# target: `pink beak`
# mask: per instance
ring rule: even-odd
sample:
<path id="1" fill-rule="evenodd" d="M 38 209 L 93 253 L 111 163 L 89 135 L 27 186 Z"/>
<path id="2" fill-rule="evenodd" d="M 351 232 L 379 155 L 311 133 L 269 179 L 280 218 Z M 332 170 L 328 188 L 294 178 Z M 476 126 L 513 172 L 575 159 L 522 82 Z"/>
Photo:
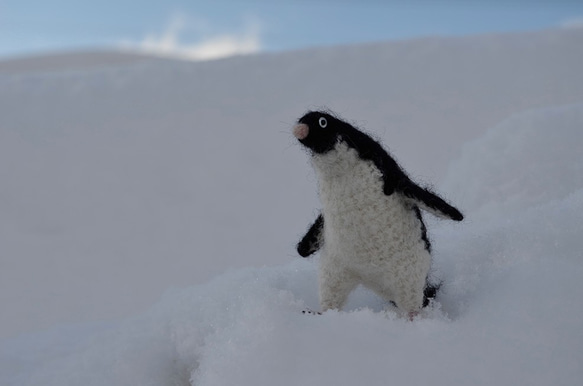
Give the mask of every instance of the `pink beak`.
<path id="1" fill-rule="evenodd" d="M 300 123 L 300 124 L 295 125 L 293 129 L 293 135 L 299 140 L 301 140 L 307 137 L 309 133 L 309 127 L 305 124 Z"/>

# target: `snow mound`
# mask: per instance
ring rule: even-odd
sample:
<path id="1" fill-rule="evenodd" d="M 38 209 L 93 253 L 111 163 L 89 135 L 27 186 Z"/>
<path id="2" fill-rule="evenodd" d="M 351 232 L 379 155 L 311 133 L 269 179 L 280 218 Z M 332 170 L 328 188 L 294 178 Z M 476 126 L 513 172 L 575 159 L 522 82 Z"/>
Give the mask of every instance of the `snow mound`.
<path id="1" fill-rule="evenodd" d="M 321 316 L 305 316 L 302 309 L 317 307 L 316 260 L 299 260 L 280 267 L 238 270 L 218 277 L 206 285 L 169 291 L 159 303 L 147 313 L 114 326 L 63 329 L 62 335 L 47 339 L 31 338 L 36 344 L 27 346 L 17 339 L 7 341 L 0 353 L 2 369 L 0 380 L 3 385 L 248 385 L 386 384 L 389 380 L 396 385 L 419 384 L 445 385 L 458 384 L 495 384 L 572 385 L 581 377 L 580 354 L 583 342 L 580 330 L 583 313 L 576 305 L 581 295 L 579 282 L 583 271 L 580 255 L 572 249 L 578 234 L 571 232 L 552 249 L 524 248 L 524 238 L 534 231 L 541 244 L 554 245 L 556 234 L 544 234 L 528 215 L 516 222 L 512 236 L 500 241 L 500 228 L 485 229 L 472 226 L 461 229 L 439 228 L 439 236 L 449 247 L 440 246 L 436 262 L 446 284 L 435 305 L 411 323 L 397 317 L 396 311 L 362 288 L 352 295 L 346 312 L 328 312 Z M 550 215 L 549 221 L 557 220 L 564 211 L 582 210 L 583 192 L 537 211 L 536 215 Z M 583 231 L 582 216 L 572 216 L 563 229 L 574 226 Z"/>
<path id="2" fill-rule="evenodd" d="M 345 312 L 328 312 L 321 316 L 302 315 L 304 308 L 318 309 L 317 259 L 299 259 L 278 267 L 241 269 L 219 276 L 207 284 L 189 288 L 169 290 L 161 301 L 147 313 L 118 324 L 74 326 L 4 341 L 0 353 L 0 383 L 4 385 L 254 385 L 346 385 L 475 384 L 575 385 L 583 376 L 581 364 L 583 308 L 577 306 L 582 295 L 583 259 L 579 241 L 583 230 L 583 188 L 571 179 L 583 162 L 571 153 L 579 140 L 580 106 L 526 113 L 492 129 L 469 145 L 450 171 L 449 186 L 462 190 L 467 205 L 471 204 L 465 223 L 438 222 L 430 229 L 435 245 L 435 272 L 445 283 L 435 303 L 411 323 L 398 317 L 393 307 L 362 288 L 352 294 Z M 509 186 L 504 192 L 461 184 L 469 176 L 484 180 L 481 186 Z M 491 217 L 479 219 L 486 210 Z M 546 173 L 536 172 L 544 165 Z M 533 164 L 534 170 L 522 167 Z"/>
<path id="3" fill-rule="evenodd" d="M 581 162 L 581 144 L 583 144 L 583 104 L 528 111 L 511 117 L 491 129 L 483 136 L 464 145 L 461 156 L 451 164 L 444 182 L 444 188 L 463 201 L 463 206 L 477 216 L 488 216 L 511 215 L 527 208 L 563 198 L 583 187 L 583 162 Z"/>

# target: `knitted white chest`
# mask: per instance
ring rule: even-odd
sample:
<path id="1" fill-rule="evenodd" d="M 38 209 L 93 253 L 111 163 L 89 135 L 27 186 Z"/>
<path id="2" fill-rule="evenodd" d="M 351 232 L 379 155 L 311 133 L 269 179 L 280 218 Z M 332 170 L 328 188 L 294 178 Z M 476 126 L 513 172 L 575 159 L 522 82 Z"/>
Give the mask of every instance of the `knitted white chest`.
<path id="1" fill-rule="evenodd" d="M 323 154 L 316 154 L 311 158 L 319 181 L 319 192 L 324 218 L 324 241 L 322 257 L 322 263 L 328 265 L 332 264 L 341 269 L 348 269 L 360 277 L 365 285 L 367 281 L 378 281 L 380 276 L 393 275 L 402 276 L 402 272 L 408 272 L 414 276 L 416 280 L 424 279 L 429 270 L 431 258 L 422 239 L 421 222 L 407 199 L 396 192 L 387 196 L 383 191 L 382 174 L 371 161 L 360 159 L 356 151 L 343 143 L 338 143 L 333 151 Z"/>

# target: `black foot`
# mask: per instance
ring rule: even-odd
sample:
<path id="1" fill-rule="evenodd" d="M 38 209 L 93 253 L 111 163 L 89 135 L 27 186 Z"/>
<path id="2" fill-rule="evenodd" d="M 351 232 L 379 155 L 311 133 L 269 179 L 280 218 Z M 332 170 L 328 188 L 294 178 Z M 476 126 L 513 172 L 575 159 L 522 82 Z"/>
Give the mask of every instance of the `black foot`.
<path id="1" fill-rule="evenodd" d="M 435 299 L 437 293 L 441 286 L 441 283 L 435 285 L 431 284 L 427 284 L 427 285 L 424 290 L 424 292 L 423 307 L 427 307 L 430 303 L 431 300 Z"/>
<path id="2" fill-rule="evenodd" d="M 322 315 L 322 313 L 320 312 L 313 311 L 309 309 L 307 309 L 302 311 L 302 314 L 311 315 Z"/>

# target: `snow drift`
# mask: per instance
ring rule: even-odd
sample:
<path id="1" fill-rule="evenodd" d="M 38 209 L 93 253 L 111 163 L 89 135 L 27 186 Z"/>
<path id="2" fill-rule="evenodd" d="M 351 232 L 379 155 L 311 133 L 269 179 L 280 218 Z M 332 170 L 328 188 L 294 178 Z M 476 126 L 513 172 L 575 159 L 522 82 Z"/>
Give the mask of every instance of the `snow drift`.
<path id="1" fill-rule="evenodd" d="M 583 144 L 583 119 L 581 105 L 575 105 L 522 112 L 504 121 L 486 132 L 484 136 L 478 140 L 469 142 L 462 147 L 461 157 L 453 162 L 449 169 L 444 182 L 444 188 L 464 200 L 464 207 L 472 213 L 475 217 L 509 215 L 531 207 L 562 199 L 583 187 L 581 155 L 581 144 Z"/>
<path id="2" fill-rule="evenodd" d="M 476 212 L 487 209 L 491 218 L 487 221 L 469 220 L 465 226 L 450 226 L 444 222 L 433 227 L 436 253 L 436 268 L 445 283 L 436 303 L 412 324 L 397 317 L 396 311 L 372 294 L 360 289 L 352 296 L 346 312 L 329 312 L 320 317 L 302 315 L 301 309 L 317 307 L 316 260 L 299 260 L 279 267 L 238 270 L 218 277 L 205 285 L 168 291 L 160 302 L 147 313 L 115 325 L 65 329 L 29 339 L 35 344 L 23 344 L 23 339 L 8 340 L 2 352 L 4 384 L 25 385 L 187 385 L 252 384 L 256 385 L 387 384 L 490 384 L 573 385 L 580 379 L 583 339 L 580 329 L 583 313 L 577 305 L 582 293 L 583 258 L 579 240 L 583 229 L 583 181 L 576 146 L 571 147 L 583 124 L 582 105 L 521 114 L 488 131 L 483 137 L 467 145 L 469 150 L 454 163 L 448 179 L 450 186 L 463 186 L 469 175 L 484 177 L 484 184 L 492 188 L 459 190 Z M 498 202 L 496 191 L 514 183 L 515 176 L 523 178 L 522 189 L 514 188 L 511 202 Z M 565 188 L 541 201 L 541 190 L 528 189 L 529 183 Z M 543 165 L 572 173 L 545 173 L 537 168 Z M 533 171 L 520 162 L 526 155 Z M 527 137 L 528 141 L 513 141 L 517 135 Z M 488 181 L 487 175 L 496 176 L 497 181 Z M 463 164 L 465 173 L 455 170 Z"/>
<path id="3" fill-rule="evenodd" d="M 583 338 L 580 332 L 583 312 L 577 305 L 583 292 L 580 282 L 583 272 L 583 257 L 579 241 L 583 230 L 583 163 L 576 145 L 583 125 L 583 105 L 529 112 L 509 119 L 466 146 L 467 151 L 451 166 L 447 181 L 477 214 L 487 210 L 488 219 L 471 219 L 464 225 L 434 224 L 436 272 L 445 283 L 435 303 L 412 323 L 397 317 L 396 310 L 362 288 L 352 295 L 346 312 L 328 312 L 321 316 L 306 316 L 300 312 L 306 308 L 317 308 L 316 260 L 297 260 L 279 267 L 238 270 L 219 276 L 206 284 L 190 288 L 169 290 L 160 302 L 147 313 L 113 325 L 83 325 L 6 341 L 1 352 L 3 385 L 190 385 L 251 384 L 255 385 L 390 384 L 488 384 L 571 385 L 580 380 Z M 509 200 L 500 202 L 497 191 L 514 185 L 516 175 L 522 179 Z M 469 176 L 482 176 L 483 189 L 464 183 Z M 531 189 L 532 184 L 550 189 Z"/>
<path id="4" fill-rule="evenodd" d="M 318 52 L 247 58 L 192 65 L 183 63 L 139 64 L 87 71 L 0 76 L 0 209 L 2 328 L 10 332 L 52 326 L 47 330 L 0 340 L 0 385 L 176 385 L 473 384 L 573 385 L 583 377 L 583 312 L 579 306 L 583 268 L 583 162 L 580 151 L 583 122 L 583 90 L 579 73 L 581 32 L 550 32 L 523 36 L 435 40 Z M 467 216 L 461 224 L 431 220 L 428 227 L 435 251 L 435 274 L 445 283 L 435 303 L 412 323 L 399 318 L 391 306 L 363 288 L 352 294 L 346 311 L 306 317 L 300 310 L 318 307 L 316 261 L 296 258 L 292 247 L 317 208 L 314 180 L 299 148 L 294 147 L 289 130 L 308 100 L 338 108 L 343 115 L 367 120 L 365 128 L 378 128 L 406 169 L 416 175 L 432 164 L 435 174 L 445 176 L 437 188 Z M 390 58 L 396 80 L 410 70 L 410 76 L 394 82 L 392 93 L 377 81 Z M 449 120 L 435 112 L 459 100 L 461 116 Z M 167 291 L 155 305 L 140 313 L 134 304 L 141 301 L 142 310 L 162 289 Z M 421 74 L 419 57 L 431 60 L 432 74 Z M 337 84 L 340 76 L 358 72 L 355 84 Z M 390 107 L 393 103 L 404 107 L 401 122 Z M 438 106 L 420 103 L 432 94 Z M 504 70 L 522 62 L 525 71 Z M 285 63 L 288 75 L 275 76 Z M 404 129 L 382 133 L 393 124 Z M 138 315 L 119 321 L 121 314 Z M 450 53 L 447 61 L 436 51 Z M 419 122 L 434 124 L 415 129 Z M 253 268 L 270 261 L 271 267 Z M 275 82 L 258 82 L 262 76 Z"/>

